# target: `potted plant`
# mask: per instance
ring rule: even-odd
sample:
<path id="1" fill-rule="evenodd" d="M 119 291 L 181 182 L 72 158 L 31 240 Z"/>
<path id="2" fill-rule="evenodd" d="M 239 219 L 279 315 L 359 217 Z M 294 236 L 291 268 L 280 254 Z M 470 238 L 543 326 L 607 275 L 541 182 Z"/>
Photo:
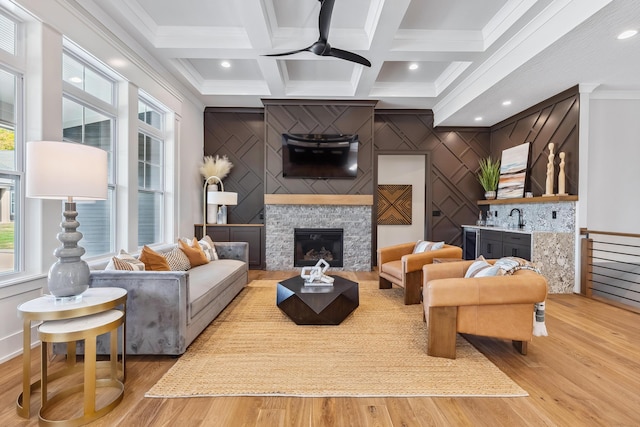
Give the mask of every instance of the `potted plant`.
<path id="1" fill-rule="evenodd" d="M 493 161 L 490 156 L 479 161 L 480 170 L 477 176 L 478 180 L 485 191 L 485 199 L 496 199 L 496 190 L 499 182 L 500 174 L 500 160 Z"/>

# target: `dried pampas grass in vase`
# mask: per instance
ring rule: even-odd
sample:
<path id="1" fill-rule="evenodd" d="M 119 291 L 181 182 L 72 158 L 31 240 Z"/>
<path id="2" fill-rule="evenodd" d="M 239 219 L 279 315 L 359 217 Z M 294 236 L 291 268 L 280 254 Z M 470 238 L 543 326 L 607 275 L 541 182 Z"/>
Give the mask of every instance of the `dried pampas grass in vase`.
<path id="1" fill-rule="evenodd" d="M 233 165 L 229 160 L 226 155 L 222 156 L 222 157 L 218 155 L 214 156 L 205 156 L 204 160 L 199 169 L 200 172 L 204 179 L 206 179 L 212 176 L 216 176 L 221 180 L 225 178 L 229 173 Z"/>

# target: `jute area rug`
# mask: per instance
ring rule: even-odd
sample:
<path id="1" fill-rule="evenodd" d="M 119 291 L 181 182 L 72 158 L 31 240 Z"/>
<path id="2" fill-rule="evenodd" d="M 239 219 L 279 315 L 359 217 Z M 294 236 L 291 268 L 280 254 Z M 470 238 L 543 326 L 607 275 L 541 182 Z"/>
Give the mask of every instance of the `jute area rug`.
<path id="1" fill-rule="evenodd" d="M 375 281 L 360 281 L 360 306 L 338 326 L 297 326 L 276 307 L 276 280 L 258 280 L 250 283 L 209 327 L 197 338 L 169 371 L 146 393 L 146 397 L 170 398 L 212 396 L 250 396 L 263 395 L 316 397 L 339 396 L 496 396 L 503 397 L 529 395 L 459 335 L 457 345 L 457 358 L 453 360 L 426 356 L 427 331 L 421 315 L 422 305 L 404 306 L 401 289 L 379 290 Z"/>

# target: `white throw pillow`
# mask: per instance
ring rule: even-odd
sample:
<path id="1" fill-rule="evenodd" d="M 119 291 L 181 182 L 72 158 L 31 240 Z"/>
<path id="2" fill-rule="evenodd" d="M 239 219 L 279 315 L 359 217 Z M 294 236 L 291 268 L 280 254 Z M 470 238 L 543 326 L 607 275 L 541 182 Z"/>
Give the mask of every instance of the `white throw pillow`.
<path id="1" fill-rule="evenodd" d="M 413 251 L 414 254 L 419 253 L 427 252 L 428 251 L 440 249 L 444 247 L 444 241 L 440 242 L 433 242 L 421 240 L 419 240 L 416 244 Z"/>

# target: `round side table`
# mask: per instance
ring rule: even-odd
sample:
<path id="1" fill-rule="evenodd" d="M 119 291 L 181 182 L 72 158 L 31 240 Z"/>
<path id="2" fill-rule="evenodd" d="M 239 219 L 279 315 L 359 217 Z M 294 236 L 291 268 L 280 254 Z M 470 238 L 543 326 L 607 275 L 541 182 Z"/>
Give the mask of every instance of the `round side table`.
<path id="1" fill-rule="evenodd" d="M 122 306 L 122 311 L 126 316 L 126 305 L 127 291 L 121 288 L 111 287 L 103 287 L 101 288 L 90 288 L 82 294 L 82 298 L 78 301 L 68 302 L 59 302 L 54 296 L 46 295 L 26 302 L 18 306 L 18 316 L 23 319 L 23 390 L 17 398 L 16 407 L 18 415 L 24 418 L 30 418 L 30 399 L 32 392 L 41 386 L 41 380 L 31 383 L 31 322 L 36 321 L 42 321 L 68 319 L 85 316 L 110 310 Z M 122 360 L 121 364 L 122 368 L 123 382 L 125 375 L 126 321 L 122 326 L 123 341 Z M 67 364 L 70 369 L 75 364 L 75 346 L 67 346 Z M 62 370 L 48 377 L 53 380 L 64 375 L 67 370 Z"/>

